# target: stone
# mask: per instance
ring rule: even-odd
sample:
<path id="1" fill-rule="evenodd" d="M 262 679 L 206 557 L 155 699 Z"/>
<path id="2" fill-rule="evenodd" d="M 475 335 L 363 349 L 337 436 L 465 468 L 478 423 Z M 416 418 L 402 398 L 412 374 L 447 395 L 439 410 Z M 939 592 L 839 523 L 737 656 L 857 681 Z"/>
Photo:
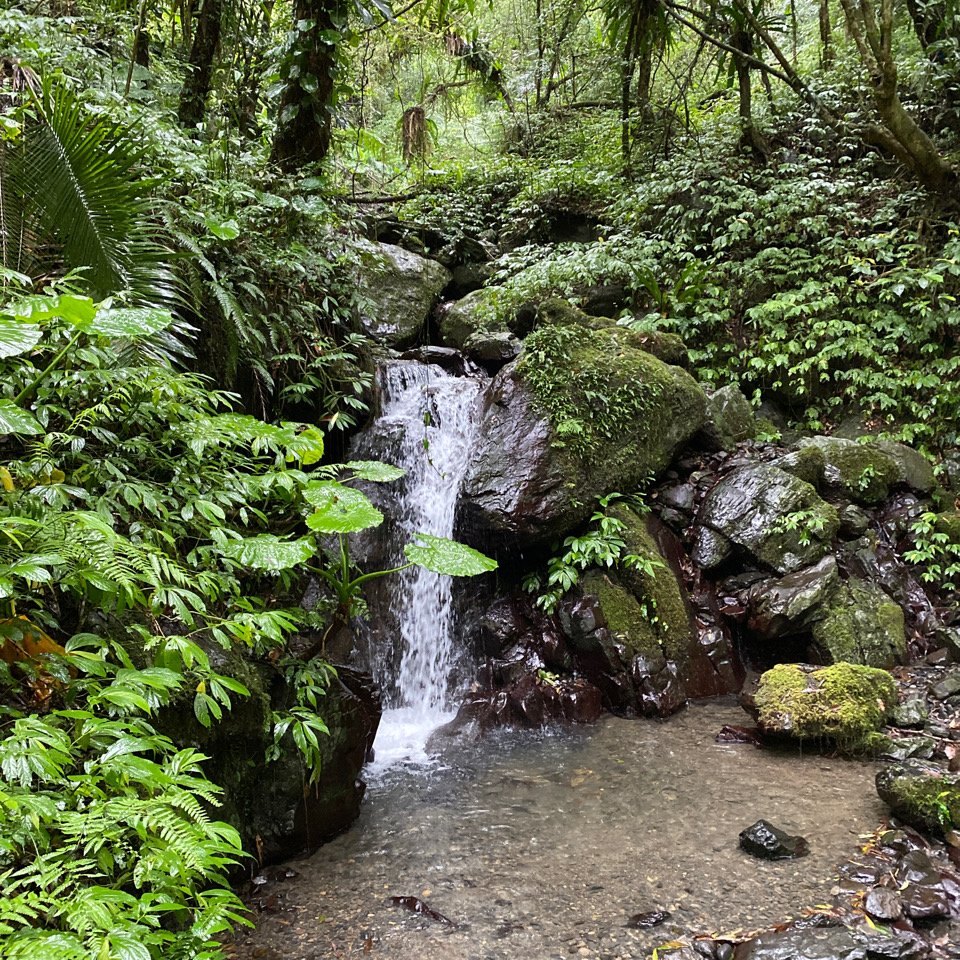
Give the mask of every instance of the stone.
<path id="1" fill-rule="evenodd" d="M 733 542 L 717 531 L 705 526 L 697 525 L 694 529 L 693 543 L 691 551 L 691 558 L 695 564 L 703 570 L 710 571 L 715 569 L 727 561 L 733 554 L 735 550 Z"/>
<path id="2" fill-rule="evenodd" d="M 753 438 L 757 430 L 757 424 L 753 409 L 749 401 L 736 385 L 729 385 L 707 394 L 707 420 L 701 432 L 703 437 L 705 448 L 713 450 L 731 450 L 741 441 Z"/>
<path id="3" fill-rule="evenodd" d="M 912 758 L 928 759 L 932 756 L 938 743 L 933 738 L 925 736 L 890 738 L 887 744 L 877 751 L 877 755 L 883 759 L 897 761 L 901 761 Z"/>
<path id="4" fill-rule="evenodd" d="M 771 860 L 790 859 L 802 857 L 809 853 L 809 842 L 803 837 L 788 834 L 766 821 L 761 819 L 740 833 L 739 842 L 741 849 L 758 858 Z"/>
<path id="5" fill-rule="evenodd" d="M 772 465 L 793 475 L 817 488 L 823 479 L 826 462 L 822 451 L 813 446 L 807 446 L 791 452 L 773 461 Z"/>
<path id="6" fill-rule="evenodd" d="M 862 442 L 834 437 L 817 436 L 800 441 L 800 448 L 814 447 L 820 450 L 824 456 L 825 464 L 824 479 L 830 485 L 839 489 L 848 497 L 858 503 L 868 506 L 876 506 L 889 496 L 890 488 L 900 480 L 901 471 L 894 459 L 873 442 Z"/>
<path id="7" fill-rule="evenodd" d="M 699 525 L 709 528 L 742 548 L 758 562 L 780 573 L 790 573 L 819 560 L 824 556 L 839 526 L 837 511 L 822 500 L 811 485 L 773 466 L 758 463 L 737 468 L 717 483 L 703 501 L 698 519 Z M 695 560 L 701 555 L 695 550 Z"/>
<path id="8" fill-rule="evenodd" d="M 689 367 L 689 357 L 686 345 L 679 335 L 662 331 L 654 330 L 645 331 L 635 330 L 630 332 L 627 341 L 629 345 L 643 350 L 665 363 L 685 368 Z"/>
<path id="9" fill-rule="evenodd" d="M 774 581 L 763 581 L 748 589 L 746 599 L 748 608 L 747 627 L 752 634 L 765 640 L 802 633 L 809 628 L 812 621 L 827 598 L 838 588 L 840 581 L 836 561 L 831 554 L 818 563 Z"/>
<path id="10" fill-rule="evenodd" d="M 470 359 L 482 364 L 501 366 L 515 358 L 521 353 L 522 345 L 521 341 L 509 331 L 475 331 L 466 340 L 463 345 L 463 351 Z"/>
<path id="11" fill-rule="evenodd" d="M 915 827 L 941 835 L 948 830 L 960 828 L 960 774 L 950 773 L 943 767 L 931 761 L 911 759 L 880 770 L 876 776 L 876 787 L 879 795 L 897 817 Z"/>
<path id="12" fill-rule="evenodd" d="M 870 520 L 869 515 L 861 508 L 853 504 L 849 504 L 840 511 L 840 535 L 845 539 L 854 540 L 863 536 L 869 528 Z"/>
<path id="13" fill-rule="evenodd" d="M 930 687 L 929 691 L 932 697 L 938 700 L 945 700 L 959 693 L 960 693 L 960 671 L 953 671 L 944 678 Z"/>
<path id="14" fill-rule="evenodd" d="M 896 472 L 895 485 L 904 486 L 920 494 L 928 494 L 934 489 L 935 479 L 932 464 L 919 452 L 902 443 L 890 441 L 875 441 L 875 446 L 894 461 Z"/>
<path id="15" fill-rule="evenodd" d="M 888 669 L 903 661 L 906 655 L 906 636 L 903 610 L 873 583 L 852 579 L 836 588 L 819 613 L 819 617 L 812 630 L 812 643 L 818 660 L 824 664 L 847 662 Z"/>
<path id="16" fill-rule="evenodd" d="M 472 336 L 494 333 L 510 333 L 509 327 L 507 323 L 498 319 L 496 315 L 496 302 L 503 292 L 497 287 L 486 287 L 474 291 L 457 301 L 445 305 L 440 313 L 439 323 L 441 336 L 444 345 L 463 351 Z"/>
<path id="17" fill-rule="evenodd" d="M 896 706 L 893 712 L 893 723 L 899 727 L 910 728 L 922 728 L 930 715 L 924 701 L 920 699 L 912 698 Z"/>
<path id="18" fill-rule="evenodd" d="M 922 960 L 929 955 L 924 942 L 910 935 L 892 935 L 837 925 L 827 926 L 807 925 L 798 921 L 786 930 L 767 933 L 755 939 L 737 945 L 733 960 Z"/>
<path id="19" fill-rule="evenodd" d="M 935 529 L 937 533 L 945 534 L 953 544 L 960 544 L 960 511 L 949 511 L 938 514 L 935 523 Z"/>
<path id="20" fill-rule="evenodd" d="M 404 349 L 422 340 L 427 319 L 441 292 L 451 280 L 451 273 L 439 263 L 392 244 L 358 241 L 358 250 L 360 259 L 359 288 L 368 305 L 361 314 L 361 324 L 365 333 L 378 343 L 396 349 Z"/>
<path id="21" fill-rule="evenodd" d="M 582 312 L 551 300 L 538 309 L 538 328 L 526 338 L 522 355 L 499 371 L 484 395 L 477 444 L 470 458 L 460 503 L 461 531 L 473 542 L 489 549 L 492 538 L 516 548 L 566 533 L 592 514 L 596 498 L 614 490 L 631 491 L 647 476 L 663 470 L 683 443 L 704 423 L 706 399 L 698 385 L 685 371 L 660 361 L 629 343 L 629 331 L 615 325 L 594 328 Z"/>
<path id="22" fill-rule="evenodd" d="M 796 739 L 828 739 L 848 748 L 859 749 L 887 722 L 897 701 L 896 685 L 891 675 L 884 670 L 848 663 L 839 663 L 825 668 L 804 664 L 780 664 L 763 673 L 753 699 L 760 729 L 764 734 L 789 736 Z"/>
<path id="23" fill-rule="evenodd" d="M 886 887 L 874 886 L 868 891 L 864 900 L 864 908 L 867 914 L 875 920 L 888 923 L 897 920 L 902 915 L 903 909 L 900 897 L 896 891 Z"/>

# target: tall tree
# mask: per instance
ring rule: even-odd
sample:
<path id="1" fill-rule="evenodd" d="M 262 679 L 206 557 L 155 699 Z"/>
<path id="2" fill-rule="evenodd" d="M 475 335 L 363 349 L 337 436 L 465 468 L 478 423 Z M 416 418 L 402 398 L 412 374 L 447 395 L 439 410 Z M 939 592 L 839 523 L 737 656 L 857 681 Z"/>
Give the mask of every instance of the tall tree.
<path id="1" fill-rule="evenodd" d="M 202 122 L 211 86 L 215 60 L 220 41 L 225 0 L 203 0 L 196 18 L 196 27 L 188 60 L 188 71 L 181 89 L 178 113 L 178 118 L 184 126 L 194 126 Z"/>

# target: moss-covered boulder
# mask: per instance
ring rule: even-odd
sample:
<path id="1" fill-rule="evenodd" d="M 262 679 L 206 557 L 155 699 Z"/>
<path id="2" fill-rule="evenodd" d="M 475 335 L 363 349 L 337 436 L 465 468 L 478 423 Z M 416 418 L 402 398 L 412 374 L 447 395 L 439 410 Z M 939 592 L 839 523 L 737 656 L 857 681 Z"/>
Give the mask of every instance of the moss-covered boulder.
<path id="1" fill-rule="evenodd" d="M 906 635 L 903 609 L 874 584 L 859 580 L 851 580 L 836 588 L 824 602 L 812 631 L 814 648 L 820 661 L 827 664 L 845 661 L 888 670 L 906 657 Z"/>
<path id="2" fill-rule="evenodd" d="M 816 487 L 822 482 L 826 464 L 823 452 L 817 446 L 806 446 L 786 454 L 774 461 L 773 465 Z"/>
<path id="3" fill-rule="evenodd" d="M 881 441 L 860 442 L 848 439 L 819 436 L 800 441 L 800 449 L 815 448 L 823 454 L 825 465 L 824 480 L 851 499 L 866 506 L 875 506 L 887 498 L 892 487 L 904 486 L 921 493 L 928 493 L 933 487 L 932 467 L 920 454 L 903 444 Z"/>
<path id="4" fill-rule="evenodd" d="M 879 795 L 897 817 L 916 827 L 937 834 L 960 829 L 960 773 L 950 773 L 943 767 L 933 762 L 921 760 L 908 760 L 880 770 L 876 777 L 876 786 Z"/>
<path id="5" fill-rule="evenodd" d="M 486 287 L 474 291 L 459 300 L 444 307 L 440 317 L 440 330 L 442 340 L 445 346 L 463 350 L 469 339 L 477 334 L 498 333 L 510 333 L 510 328 L 507 322 L 497 318 L 496 304 L 501 291 L 496 287 Z"/>
<path id="6" fill-rule="evenodd" d="M 757 431 L 758 426 L 752 406 L 737 386 L 732 384 L 708 393 L 707 420 L 702 432 L 705 446 L 716 450 L 731 450 L 738 442 L 753 438 Z"/>
<path id="7" fill-rule="evenodd" d="M 950 511 L 939 514 L 935 522 L 935 528 L 936 532 L 946 535 L 952 544 L 960 544 L 960 511 Z"/>
<path id="8" fill-rule="evenodd" d="M 630 332 L 615 325 L 594 326 L 594 320 L 565 305 L 565 309 L 541 310 L 536 330 L 527 337 L 521 357 L 501 370 L 485 394 L 478 441 L 466 475 L 460 506 L 466 534 L 489 547 L 491 534 L 519 546 L 522 540 L 546 539 L 571 529 L 591 515 L 595 498 L 612 490 L 630 491 L 643 479 L 664 469 L 680 446 L 698 430 L 705 420 L 706 399 L 700 387 L 685 371 L 662 362 L 630 342 Z"/>
<path id="9" fill-rule="evenodd" d="M 835 508 L 823 501 L 811 485 L 784 471 L 764 462 L 738 468 L 722 479 L 704 499 L 698 518 L 693 558 L 702 568 L 709 569 L 726 560 L 735 545 L 745 552 L 757 562 L 780 573 L 789 573 L 815 562 L 824 556 L 839 526 L 839 518 Z M 719 550 L 718 545 L 730 545 Z"/>
<path id="10" fill-rule="evenodd" d="M 805 664 L 780 664 L 767 671 L 761 676 L 754 700 L 759 725 L 764 734 L 785 735 L 797 739 L 830 739 L 850 748 L 862 745 L 887 722 L 897 702 L 897 689 L 893 677 L 885 671 L 850 663 L 838 663 L 824 668 Z"/>
<path id="11" fill-rule="evenodd" d="M 380 344 L 397 349 L 406 348 L 422 340 L 427 319 L 441 292 L 451 280 L 450 272 L 437 262 L 391 244 L 363 241 L 358 244 L 360 263 L 358 286 L 368 305 L 360 319 L 365 333 Z"/>

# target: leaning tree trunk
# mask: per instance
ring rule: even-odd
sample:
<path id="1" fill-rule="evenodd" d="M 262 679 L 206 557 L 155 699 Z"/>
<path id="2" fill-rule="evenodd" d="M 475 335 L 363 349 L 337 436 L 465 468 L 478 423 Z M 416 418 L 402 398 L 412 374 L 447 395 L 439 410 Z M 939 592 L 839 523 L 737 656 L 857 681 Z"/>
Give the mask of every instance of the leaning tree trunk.
<path id="1" fill-rule="evenodd" d="M 338 36 L 343 28 L 345 16 L 342 0 L 293 0 L 293 22 L 311 24 L 308 30 L 298 33 L 284 68 L 285 85 L 280 100 L 278 121 L 271 158 L 284 172 L 294 172 L 307 164 L 323 161 L 329 150 L 331 135 L 331 111 L 339 47 Z"/>
<path id="2" fill-rule="evenodd" d="M 864 135 L 867 141 L 893 154 L 931 190 L 946 195 L 957 185 L 957 173 L 941 154 L 933 142 L 904 107 L 898 95 L 898 72 L 892 49 L 894 22 L 893 0 L 881 0 L 879 21 L 871 0 L 840 0 L 846 20 L 862 60 L 872 80 L 874 100 L 881 123 L 870 126 Z"/>
<path id="3" fill-rule="evenodd" d="M 181 90 L 178 114 L 179 122 L 185 126 L 195 126 L 202 122 L 211 85 L 215 57 L 219 45 L 223 10 L 223 0 L 203 0 L 196 21 L 196 29 L 191 47 L 188 64 L 188 71 Z"/>

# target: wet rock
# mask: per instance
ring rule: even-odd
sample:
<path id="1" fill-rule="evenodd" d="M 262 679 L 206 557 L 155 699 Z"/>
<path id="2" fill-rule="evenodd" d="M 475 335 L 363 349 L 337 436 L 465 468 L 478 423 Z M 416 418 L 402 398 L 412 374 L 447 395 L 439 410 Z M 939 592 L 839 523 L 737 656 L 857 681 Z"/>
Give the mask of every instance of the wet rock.
<path id="1" fill-rule="evenodd" d="M 812 632 L 813 644 L 818 659 L 824 663 L 850 662 L 887 669 L 904 660 L 906 653 L 906 637 L 903 610 L 878 587 L 866 581 L 851 580 L 835 589 L 820 611 Z"/>
<path id="2" fill-rule="evenodd" d="M 921 737 L 904 737 L 890 740 L 887 745 L 878 751 L 878 755 L 883 759 L 901 761 L 913 758 L 929 759 L 933 754 L 936 747 L 936 741 L 929 737 L 919 736 Z"/>
<path id="3" fill-rule="evenodd" d="M 809 853 L 809 842 L 803 837 L 790 835 L 766 821 L 761 819 L 740 833 L 739 842 L 741 849 L 757 858 L 773 860 L 788 859 L 803 857 Z"/>
<path id="4" fill-rule="evenodd" d="M 869 515 L 862 509 L 854 504 L 849 504 L 840 511 L 840 535 L 845 539 L 856 539 L 862 536 L 868 530 L 870 522 Z"/>
<path id="5" fill-rule="evenodd" d="M 361 316 L 361 322 L 365 333 L 378 343 L 398 349 L 410 346 L 421 339 L 428 316 L 443 289 L 451 279 L 449 271 L 439 263 L 392 244 L 361 241 L 359 245 L 360 263 L 359 288 L 370 304 L 369 311 Z"/>
<path id="6" fill-rule="evenodd" d="M 648 929 L 659 925 L 671 918 L 672 914 L 668 911 L 658 909 L 651 911 L 634 914 L 629 919 L 626 926 L 633 929 Z"/>
<path id="7" fill-rule="evenodd" d="M 941 875 L 925 852 L 919 849 L 914 849 L 905 854 L 897 865 L 895 876 L 900 885 L 900 896 L 904 914 L 914 920 L 932 920 L 950 918 L 950 908 L 947 893 Z"/>
<path id="8" fill-rule="evenodd" d="M 754 699 L 760 729 L 767 735 L 786 735 L 799 739 L 815 739 L 828 738 L 851 748 L 859 747 L 888 720 L 897 699 L 896 684 L 888 672 L 845 662 L 826 667 L 818 667 L 802 664 L 780 664 L 762 674 Z"/>
<path id="9" fill-rule="evenodd" d="M 950 773 L 937 763 L 921 760 L 908 760 L 879 771 L 876 776 L 877 791 L 882 800 L 889 805 L 896 816 L 913 826 L 938 834 L 943 834 L 946 830 L 960 828 L 960 774 Z"/>
<path id="10" fill-rule="evenodd" d="M 816 487 L 820 484 L 823 478 L 826 462 L 822 451 L 816 447 L 807 446 L 791 452 L 773 461 L 773 465 Z"/>
<path id="11" fill-rule="evenodd" d="M 480 363 L 497 367 L 501 366 L 518 356 L 523 348 L 520 340 L 508 331 L 478 331 L 471 334 L 464 343 L 463 350 L 471 359 Z"/>
<path id="12" fill-rule="evenodd" d="M 900 704 L 893 710 L 893 721 L 898 727 L 913 728 L 921 728 L 930 716 L 924 700 L 913 698 Z"/>
<path id="13" fill-rule="evenodd" d="M 707 394 L 707 420 L 701 432 L 704 448 L 715 450 L 732 450 L 738 442 L 752 438 L 756 434 L 757 425 L 753 409 L 749 401 L 735 385 L 729 385 Z"/>
<path id="14" fill-rule="evenodd" d="M 844 495 L 858 503 L 869 506 L 879 504 L 889 496 L 891 486 L 900 480 L 901 471 L 894 459 L 872 442 L 862 443 L 852 440 L 823 436 L 805 439 L 800 442 L 800 447 L 815 447 L 823 453 L 825 461 L 824 479 L 826 483 L 842 491 Z"/>
<path id="15" fill-rule="evenodd" d="M 918 951 L 925 949 L 913 940 L 856 930 L 843 926 L 824 927 L 802 926 L 798 923 L 784 931 L 765 934 L 757 939 L 738 945 L 734 954 L 735 960 L 919 960 L 924 954 Z"/>
<path id="16" fill-rule="evenodd" d="M 691 558 L 696 565 L 705 571 L 709 571 L 718 567 L 734 554 L 734 543 L 722 534 L 706 526 L 696 526 L 694 534 L 694 540 L 691 552 Z"/>
<path id="17" fill-rule="evenodd" d="M 838 588 L 840 581 L 835 557 L 829 555 L 816 564 L 774 581 L 764 581 L 748 589 L 745 598 L 748 607 L 747 626 L 751 633 L 764 640 L 801 633 L 808 629 L 824 603 Z"/>
<path id="18" fill-rule="evenodd" d="M 470 292 L 459 300 L 441 307 L 439 324 L 442 340 L 445 346 L 468 352 L 467 343 L 475 336 L 475 346 L 483 342 L 484 338 L 494 334 L 510 335 L 511 331 L 507 322 L 494 319 L 496 303 L 502 292 L 498 287 L 488 287 Z"/>
<path id="19" fill-rule="evenodd" d="M 679 447 L 704 423 L 706 398 L 690 375 L 630 345 L 628 330 L 615 326 L 595 328 L 583 322 L 584 314 L 552 301 L 539 307 L 538 329 L 526 339 L 524 354 L 501 370 L 485 393 L 477 446 L 471 457 L 459 507 L 464 534 L 489 550 L 491 538 L 516 546 L 531 539 L 545 539 L 572 529 L 592 513 L 595 498 L 612 490 L 631 490 L 644 477 L 665 468 Z M 609 404 L 597 404 L 597 390 L 609 398 Z M 621 413 L 601 413 L 611 408 Z"/>
<path id="20" fill-rule="evenodd" d="M 864 901 L 864 908 L 867 914 L 875 920 L 882 922 L 891 922 L 897 920 L 902 914 L 903 909 L 900 897 L 896 891 L 886 887 L 875 886 L 868 891 Z"/>
<path id="21" fill-rule="evenodd" d="M 942 680 L 934 684 L 930 688 L 930 695 L 938 700 L 945 700 L 959 693 L 960 693 L 960 671 L 954 671 L 949 674 Z"/>
<path id="22" fill-rule="evenodd" d="M 891 441 L 875 441 L 874 445 L 892 460 L 896 469 L 895 484 L 906 487 L 920 494 L 926 494 L 932 491 L 935 485 L 935 479 L 932 465 L 923 455 L 905 444 Z"/>
<path id="23" fill-rule="evenodd" d="M 835 509 L 821 499 L 811 485 L 775 467 L 761 462 L 735 469 L 716 485 L 705 498 L 698 518 L 699 524 L 714 531 L 745 550 L 760 563 L 780 573 L 791 573 L 822 558 L 839 526 L 839 519 Z M 695 551 L 695 559 L 699 562 L 701 556 Z"/>
<path id="24" fill-rule="evenodd" d="M 478 367 L 465 357 L 461 351 L 446 347 L 431 345 L 425 345 L 405 351 L 400 355 L 400 359 L 409 360 L 416 360 L 422 363 L 436 365 L 448 371 L 457 376 L 472 376 L 482 372 Z"/>

